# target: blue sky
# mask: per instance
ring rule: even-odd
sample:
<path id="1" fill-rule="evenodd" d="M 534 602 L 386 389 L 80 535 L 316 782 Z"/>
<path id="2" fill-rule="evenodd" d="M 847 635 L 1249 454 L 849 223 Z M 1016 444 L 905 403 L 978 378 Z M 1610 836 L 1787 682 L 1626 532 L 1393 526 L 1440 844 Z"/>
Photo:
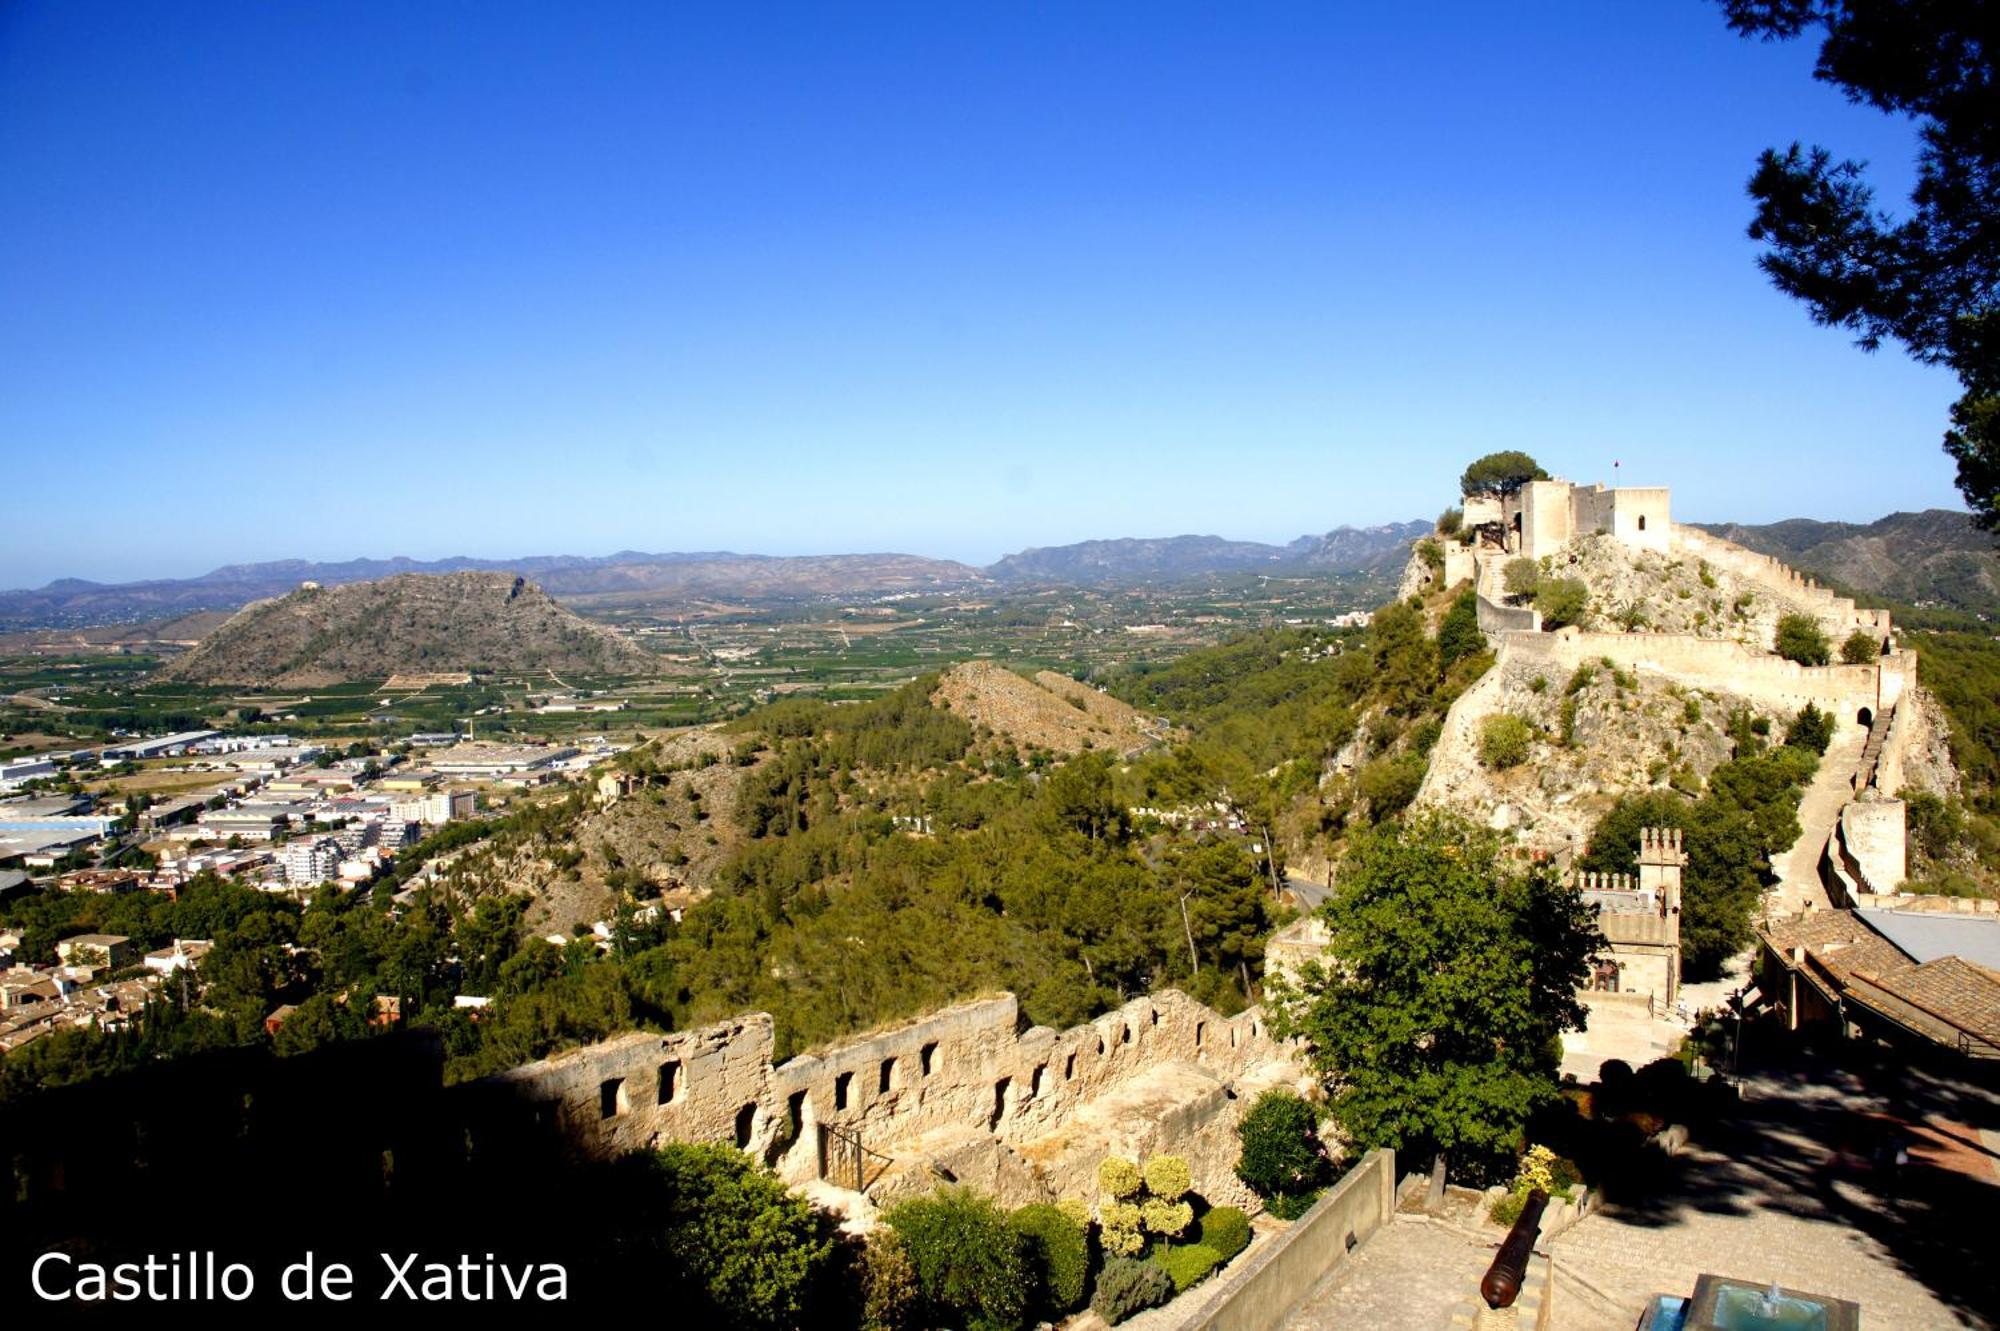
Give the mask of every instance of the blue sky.
<path id="1" fill-rule="evenodd" d="M 1259 540 L 1436 513 L 1470 456 L 1520 446 L 1572 479 L 1672 484 L 1684 519 L 1871 518 L 1895 509 L 1959 504 L 1938 442 L 1954 382 L 1890 350 L 1868 357 L 1769 288 L 1754 266 L 1743 187 L 1758 149 L 1802 137 L 1872 161 L 1887 204 L 1909 185 L 1909 129 L 1809 81 L 1812 47 L 1742 42 L 1703 0 L 1530 4 L 890 4 L 12 3 L 0 13 L 0 582 L 187 575 L 249 559 L 733 548 L 774 554 L 897 549 L 982 562 L 1024 545 L 1195 531 Z"/>

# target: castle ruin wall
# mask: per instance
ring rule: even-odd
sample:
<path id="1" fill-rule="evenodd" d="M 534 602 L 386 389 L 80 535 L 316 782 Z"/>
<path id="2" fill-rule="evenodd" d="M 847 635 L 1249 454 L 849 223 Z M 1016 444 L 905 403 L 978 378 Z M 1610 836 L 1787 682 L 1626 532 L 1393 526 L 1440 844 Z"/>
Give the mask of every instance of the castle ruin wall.
<path id="1" fill-rule="evenodd" d="M 1021 1032 L 1019 1004 L 1012 994 L 961 1004 L 856 1041 L 773 1065 L 773 1023 L 762 1013 L 675 1034 L 631 1033 L 490 1077 L 487 1082 L 551 1116 L 583 1154 L 606 1157 L 674 1141 L 731 1144 L 771 1163 L 789 1184 L 835 1176 L 844 1138 L 903 1167 L 921 1164 L 931 1142 L 952 1142 L 954 1160 L 981 1158 L 996 1177 L 1019 1172 L 1023 1159 L 1038 1161 L 1040 1196 L 1084 1195 L 1105 1142 L 1124 1136 L 1153 1152 L 1189 1153 L 1205 1195 L 1235 1197 L 1233 1125 L 1242 1108 L 1229 1088 L 1239 1079 L 1290 1067 L 1291 1052 L 1270 1038 L 1259 1009 L 1228 1018 L 1174 990 L 1139 998 L 1084 1025 L 1060 1032 L 1040 1026 Z M 1144 1114 L 1117 1114 L 1087 1149 L 1051 1149 L 1046 1145 L 1089 1118 L 1092 1104 L 1122 1095 Z M 998 1190 L 1024 1201 L 1019 1182 Z"/>

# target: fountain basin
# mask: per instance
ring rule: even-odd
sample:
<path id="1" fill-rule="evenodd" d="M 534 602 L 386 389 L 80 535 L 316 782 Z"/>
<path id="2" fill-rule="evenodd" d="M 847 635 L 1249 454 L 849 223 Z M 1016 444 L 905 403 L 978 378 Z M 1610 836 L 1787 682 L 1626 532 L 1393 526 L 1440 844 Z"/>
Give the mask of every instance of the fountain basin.
<path id="1" fill-rule="evenodd" d="M 1705 1273 L 1699 1277 L 1682 1323 L 1686 1331 L 1860 1331 L 1860 1309 L 1857 1304 L 1834 1297 Z"/>

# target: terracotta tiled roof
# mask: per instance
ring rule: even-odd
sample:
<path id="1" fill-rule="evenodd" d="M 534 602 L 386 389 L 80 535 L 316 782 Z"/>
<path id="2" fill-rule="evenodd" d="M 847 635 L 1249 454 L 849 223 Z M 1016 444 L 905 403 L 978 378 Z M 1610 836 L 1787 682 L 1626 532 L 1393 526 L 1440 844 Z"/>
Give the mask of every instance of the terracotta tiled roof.
<path id="1" fill-rule="evenodd" d="M 2000 976 L 1957 957 L 1945 957 L 1917 966 L 1906 966 L 1881 975 L 1860 974 L 1880 991 L 1939 1022 L 2000 1048 Z"/>
<path id="2" fill-rule="evenodd" d="M 1813 956 L 1833 974 L 1844 981 L 1855 971 L 1866 972 L 1879 977 L 1901 970 L 1915 968 L 1912 960 L 1890 942 L 1874 935 L 1864 928 L 1862 937 L 1851 942 L 1825 944 L 1808 948 Z"/>
<path id="3" fill-rule="evenodd" d="M 1762 932 L 1772 946 L 1782 951 L 1801 946 L 1816 948 L 1829 944 L 1850 943 L 1863 938 L 1879 938 L 1852 910 L 1817 910 L 1771 926 Z"/>

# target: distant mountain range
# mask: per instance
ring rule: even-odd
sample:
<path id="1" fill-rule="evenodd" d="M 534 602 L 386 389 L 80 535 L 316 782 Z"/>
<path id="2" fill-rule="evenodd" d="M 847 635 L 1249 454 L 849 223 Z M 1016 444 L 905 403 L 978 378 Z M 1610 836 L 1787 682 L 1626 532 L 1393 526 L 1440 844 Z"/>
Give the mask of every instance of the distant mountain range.
<path id="1" fill-rule="evenodd" d="M 1426 522 L 1360 528 L 1344 527 L 1279 546 L 1199 536 L 1146 540 L 1093 541 L 1010 554 L 985 570 L 958 562 L 894 553 L 779 557 L 722 552 L 652 553 L 626 551 L 604 557 L 532 556 L 510 559 L 359 559 L 341 562 L 293 560 L 223 566 L 199 577 L 108 584 L 65 578 L 33 590 L 0 591 L 0 632 L 44 628 L 71 628 L 155 620 L 201 611 L 234 610 L 256 601 L 284 596 L 308 580 L 329 587 L 414 573 L 502 572 L 530 577 L 551 596 L 574 603 L 631 602 L 667 603 L 705 599 L 837 596 L 948 589 L 997 582 L 1025 585 L 1164 581 L 1250 569 L 1348 573 L 1400 567 L 1410 542 L 1431 527 Z"/>
<path id="2" fill-rule="evenodd" d="M 1982 613 L 2000 612 L 2000 564 L 1993 535 L 1975 528 L 1964 512 L 1933 509 L 1920 512 L 1897 512 L 1868 525 L 1795 519 L 1764 525 L 1698 524 L 1703 530 L 1774 557 L 1829 584 L 1901 603 L 1948 607 Z"/>
<path id="3" fill-rule="evenodd" d="M 725 552 L 619 553 L 601 557 L 544 555 L 505 559 L 362 559 L 328 563 L 294 560 L 224 566 L 200 577 L 111 584 L 64 578 L 34 590 L 0 591 L 0 632 L 135 623 L 207 611 L 228 611 L 289 593 L 306 581 L 335 586 L 414 573 L 501 572 L 529 577 L 555 599 L 581 605 L 615 603 L 667 605 L 713 599 L 867 595 L 991 586 L 1157 584 L 1222 573 L 1397 573 L 1412 543 L 1433 527 L 1422 520 L 1365 527 L 1345 526 L 1278 545 L 1198 535 L 1089 541 L 1012 553 L 983 569 L 954 561 L 891 553 L 780 557 Z M 1707 531 L 1771 555 L 1843 588 L 1903 602 L 2000 613 L 2000 569 L 1992 539 L 1957 511 L 1898 512 L 1868 525 L 1796 519 L 1766 525 L 1700 524 Z"/>
<path id="4" fill-rule="evenodd" d="M 1381 568 L 1402 568 L 1412 542 L 1433 529 L 1429 521 L 1415 521 L 1362 528 L 1341 527 L 1320 535 L 1303 536 L 1283 546 L 1190 535 L 1156 539 L 1095 540 L 1065 546 L 1029 549 L 1003 558 L 986 570 L 988 575 L 1002 581 L 1083 584 L 1166 581 L 1221 572 L 1272 571 L 1360 572 Z"/>

